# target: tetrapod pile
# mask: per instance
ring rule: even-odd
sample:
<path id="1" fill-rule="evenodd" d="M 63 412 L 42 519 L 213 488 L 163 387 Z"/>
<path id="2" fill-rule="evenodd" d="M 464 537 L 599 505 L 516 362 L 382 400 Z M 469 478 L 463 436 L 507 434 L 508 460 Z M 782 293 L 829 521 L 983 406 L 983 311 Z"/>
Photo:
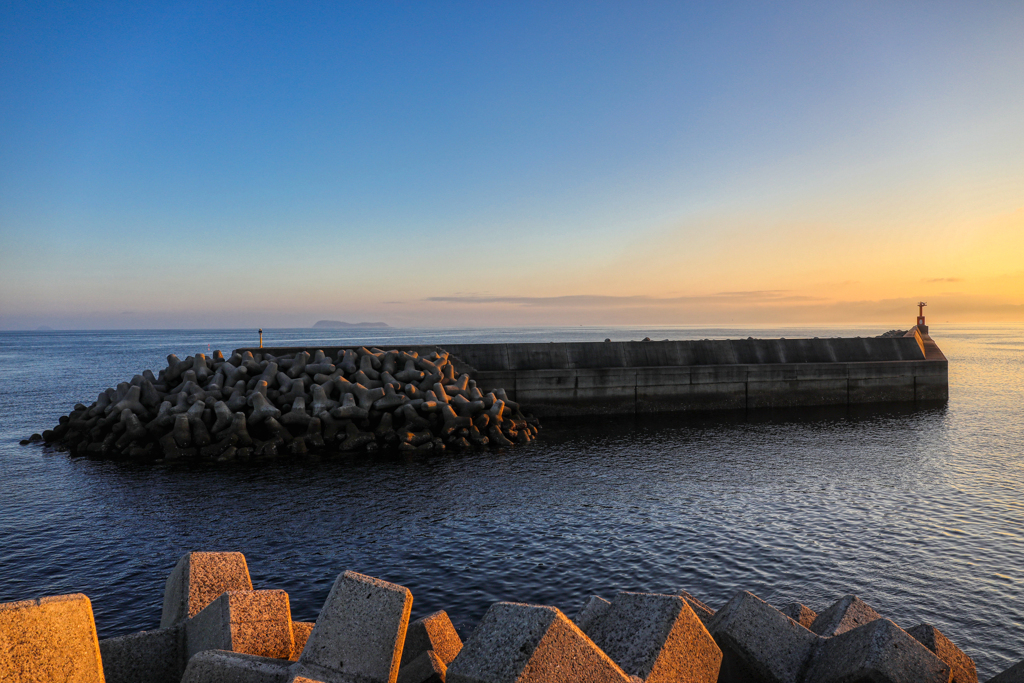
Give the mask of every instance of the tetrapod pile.
<path id="1" fill-rule="evenodd" d="M 149 369 L 114 388 L 105 389 L 90 406 L 79 404 L 53 428 L 22 443 L 41 440 L 76 454 L 137 459 L 201 458 L 219 461 L 322 451 L 423 451 L 509 448 L 535 439 L 540 424 L 534 417 L 525 415 L 500 387 L 483 392 L 467 371 L 458 372 L 453 358 L 440 347 L 422 355 L 415 351 L 358 347 L 339 349 L 332 358 L 321 350 L 276 356 L 269 352 L 235 351 L 228 359 L 218 350 L 209 357 L 200 353 L 182 360 L 172 354 L 156 376 Z"/>

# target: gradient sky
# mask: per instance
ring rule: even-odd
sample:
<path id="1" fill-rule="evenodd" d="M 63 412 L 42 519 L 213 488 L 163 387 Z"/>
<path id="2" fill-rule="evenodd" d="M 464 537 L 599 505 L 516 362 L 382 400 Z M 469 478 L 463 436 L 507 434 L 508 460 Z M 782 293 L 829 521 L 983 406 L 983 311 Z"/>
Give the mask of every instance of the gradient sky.
<path id="1" fill-rule="evenodd" d="M 0 329 L 307 326 L 322 318 L 421 326 L 871 322 L 911 324 L 921 297 L 933 322 L 1024 320 L 1024 2 L 920 2 L 236 3 L 56 3 L 7 1 L 0 10 Z"/>

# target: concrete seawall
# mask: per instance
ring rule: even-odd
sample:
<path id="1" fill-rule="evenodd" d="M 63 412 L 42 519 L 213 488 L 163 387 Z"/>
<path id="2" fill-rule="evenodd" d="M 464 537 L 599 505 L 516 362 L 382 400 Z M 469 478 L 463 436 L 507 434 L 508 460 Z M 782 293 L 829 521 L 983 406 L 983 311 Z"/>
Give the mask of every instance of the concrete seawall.
<path id="1" fill-rule="evenodd" d="M 916 327 L 904 338 L 767 339 L 629 342 L 446 344 L 442 347 L 463 363 L 483 391 L 503 387 L 511 398 L 539 417 L 621 414 L 863 404 L 893 402 L 931 402 L 948 400 L 948 361 L 927 334 L 914 337 Z M 278 347 L 262 349 L 278 355 L 304 350 Z M 394 347 L 429 353 L 434 345 Z M 331 355 L 341 347 L 316 346 Z"/>

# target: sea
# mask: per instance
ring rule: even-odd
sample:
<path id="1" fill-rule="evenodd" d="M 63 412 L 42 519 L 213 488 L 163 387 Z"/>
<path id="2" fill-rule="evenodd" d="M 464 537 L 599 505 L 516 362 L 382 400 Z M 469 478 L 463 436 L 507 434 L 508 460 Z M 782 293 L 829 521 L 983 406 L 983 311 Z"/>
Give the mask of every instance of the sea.
<path id="1" fill-rule="evenodd" d="M 445 609 L 465 638 L 494 601 L 514 601 L 557 606 L 571 618 L 592 594 L 610 598 L 621 590 L 672 593 L 684 588 L 716 609 L 744 589 L 779 607 L 796 600 L 819 612 L 844 595 L 855 594 L 903 628 L 930 622 L 974 658 L 982 681 L 1024 657 L 1024 324 L 932 325 L 930 333 L 949 360 L 949 403 L 544 421 L 537 441 L 502 453 L 292 456 L 269 462 L 210 464 L 147 464 L 89 459 L 18 441 L 52 426 L 78 402 L 90 404 L 103 389 L 166 365 L 165 357 L 256 345 L 256 330 L 0 332 L 0 603 L 79 591 L 90 597 L 101 639 L 158 627 L 165 581 L 176 560 L 189 551 L 242 551 L 256 588 L 287 590 L 294 620 L 314 620 L 336 576 L 349 569 L 407 586 L 414 595 L 413 618 Z M 880 335 L 888 326 L 320 330 L 263 330 L 266 345 L 462 343 L 856 336 Z"/>

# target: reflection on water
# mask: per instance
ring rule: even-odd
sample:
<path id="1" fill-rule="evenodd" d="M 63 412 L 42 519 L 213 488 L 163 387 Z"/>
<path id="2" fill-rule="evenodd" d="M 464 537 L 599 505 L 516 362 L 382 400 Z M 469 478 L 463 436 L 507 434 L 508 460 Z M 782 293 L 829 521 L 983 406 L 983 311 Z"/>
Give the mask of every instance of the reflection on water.
<path id="1" fill-rule="evenodd" d="M 166 574 L 180 555 L 192 549 L 243 550 L 257 586 L 288 590 L 295 619 L 313 619 L 337 573 L 349 568 L 407 585 L 414 593 L 414 616 L 446 608 L 464 635 L 493 601 L 507 599 L 558 605 L 571 616 L 593 592 L 610 597 L 617 590 L 673 591 L 683 587 L 717 608 L 742 587 L 776 604 L 799 600 L 818 610 L 851 591 L 904 627 L 930 621 L 976 658 L 982 680 L 1024 657 L 1024 611 L 1018 589 L 1024 574 L 1024 471 L 1017 456 L 1024 441 L 1021 327 L 932 330 L 951 363 L 950 403 L 939 406 L 817 410 L 547 422 L 540 441 L 506 454 L 422 456 L 336 456 L 250 465 L 149 467 L 72 458 L 37 447 L 18 447 L 16 440 L 53 423 L 71 404 L 158 362 L 168 352 L 206 351 L 205 333 L 0 335 L 0 601 L 81 590 L 91 597 L 102 637 L 157 626 Z M 741 336 L 674 330 L 618 338 Z M 247 343 L 241 334 L 217 333 L 222 349 Z M 760 331 L 751 336 L 798 336 L 792 331 Z M 546 331 L 551 338 L 568 338 L 580 331 Z"/>

